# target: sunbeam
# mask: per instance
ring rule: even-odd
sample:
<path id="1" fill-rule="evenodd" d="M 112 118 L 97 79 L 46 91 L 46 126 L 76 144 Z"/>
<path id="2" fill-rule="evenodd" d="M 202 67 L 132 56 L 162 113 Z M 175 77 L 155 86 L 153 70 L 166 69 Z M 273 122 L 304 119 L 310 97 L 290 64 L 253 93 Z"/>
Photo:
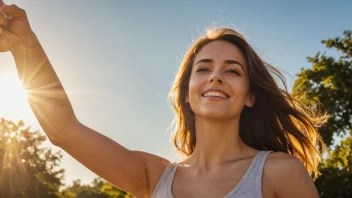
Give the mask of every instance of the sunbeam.
<path id="1" fill-rule="evenodd" d="M 1 75 L 0 78 L 0 117 L 4 117 L 8 119 L 17 120 L 23 119 L 25 116 L 23 115 L 30 111 L 30 109 L 29 105 L 27 101 L 27 93 L 21 84 L 20 80 L 19 79 L 16 75 L 12 74 L 9 74 L 5 75 Z"/>

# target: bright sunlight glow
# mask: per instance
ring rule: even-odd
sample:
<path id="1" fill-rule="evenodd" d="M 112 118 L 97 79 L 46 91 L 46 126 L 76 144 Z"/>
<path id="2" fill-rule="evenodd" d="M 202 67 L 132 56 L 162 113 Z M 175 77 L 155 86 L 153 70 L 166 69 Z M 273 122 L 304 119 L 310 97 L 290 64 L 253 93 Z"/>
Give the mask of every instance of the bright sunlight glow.
<path id="1" fill-rule="evenodd" d="M 3 118 L 10 119 L 21 120 L 25 116 L 26 112 L 28 112 L 29 105 L 27 101 L 27 94 L 23 87 L 22 86 L 18 76 L 14 75 L 6 75 L 4 76 L 0 76 L 0 117 L 5 117 Z"/>

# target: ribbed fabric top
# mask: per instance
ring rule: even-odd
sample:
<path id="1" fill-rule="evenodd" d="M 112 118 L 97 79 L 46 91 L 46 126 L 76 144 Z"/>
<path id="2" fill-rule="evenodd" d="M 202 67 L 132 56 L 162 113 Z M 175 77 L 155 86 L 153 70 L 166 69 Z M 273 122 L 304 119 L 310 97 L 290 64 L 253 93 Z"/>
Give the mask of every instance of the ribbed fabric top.
<path id="1" fill-rule="evenodd" d="M 225 198 L 262 198 L 262 179 L 264 164 L 267 157 L 271 151 L 260 151 L 253 159 L 250 165 L 245 174 L 240 181 Z M 178 162 L 174 162 L 169 164 L 165 169 L 159 180 L 154 192 L 152 198 L 173 198 L 172 191 L 172 185 L 175 173 L 178 166 Z"/>

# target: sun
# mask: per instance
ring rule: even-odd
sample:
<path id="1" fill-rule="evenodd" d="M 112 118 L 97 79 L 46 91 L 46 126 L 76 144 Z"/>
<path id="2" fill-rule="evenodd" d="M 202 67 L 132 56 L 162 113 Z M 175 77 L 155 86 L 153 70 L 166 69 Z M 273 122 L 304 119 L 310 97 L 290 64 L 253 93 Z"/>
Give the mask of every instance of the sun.
<path id="1" fill-rule="evenodd" d="M 18 120 L 23 119 L 26 115 L 30 107 L 29 106 L 27 98 L 27 93 L 23 87 L 17 75 L 4 75 L 4 76 L 0 76 L 0 117 L 3 117 L 7 119 L 11 119 Z"/>

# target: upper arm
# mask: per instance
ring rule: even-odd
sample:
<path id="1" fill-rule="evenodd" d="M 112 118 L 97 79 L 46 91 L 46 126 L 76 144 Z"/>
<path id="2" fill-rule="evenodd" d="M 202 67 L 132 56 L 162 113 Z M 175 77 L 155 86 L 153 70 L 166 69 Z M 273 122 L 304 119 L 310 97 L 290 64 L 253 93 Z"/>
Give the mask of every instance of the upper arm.
<path id="1" fill-rule="evenodd" d="M 272 189 L 274 190 L 276 197 L 281 198 L 293 198 L 297 197 L 304 198 L 315 198 L 319 197 L 318 193 L 313 181 L 304 165 L 299 159 L 292 155 L 285 153 L 280 152 L 276 153 L 273 153 L 273 156 L 271 156 L 271 160 L 268 160 L 268 164 L 269 178 L 268 180 Z"/>
<path id="2" fill-rule="evenodd" d="M 80 123 L 77 123 L 66 132 L 70 135 L 56 145 L 60 147 L 90 170 L 119 188 L 132 194 L 138 197 L 149 197 L 159 177 L 169 162 L 168 160 L 155 155 L 139 151 L 134 151 L 127 149 L 109 138 L 89 128 Z"/>

